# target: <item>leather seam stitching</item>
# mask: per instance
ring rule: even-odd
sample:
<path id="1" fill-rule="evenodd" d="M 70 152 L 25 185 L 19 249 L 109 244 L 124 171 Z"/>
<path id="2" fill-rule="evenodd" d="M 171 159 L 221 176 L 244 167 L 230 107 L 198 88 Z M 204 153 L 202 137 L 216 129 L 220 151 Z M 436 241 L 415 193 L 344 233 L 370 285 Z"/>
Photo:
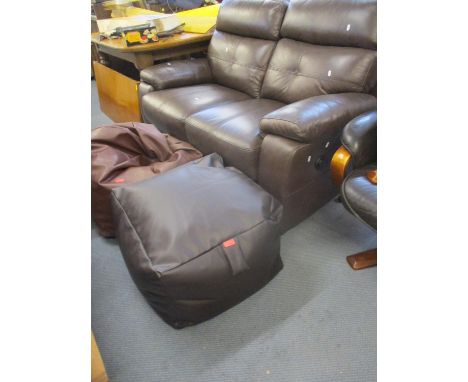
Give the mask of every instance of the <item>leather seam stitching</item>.
<path id="1" fill-rule="evenodd" d="M 154 265 L 152 261 L 148 255 L 146 249 L 143 244 L 143 242 L 138 232 L 134 226 L 130 218 L 120 202 L 120 200 L 116 197 L 114 193 L 111 193 L 112 198 L 117 202 L 126 220 L 130 226 L 133 230 L 137 238 L 143 254 L 151 265 L 152 269 L 156 274 L 159 279 L 160 275 L 160 271 L 154 270 Z"/>
<path id="2" fill-rule="evenodd" d="M 301 191 L 305 188 L 312 184 L 316 182 L 316 179 L 311 179 L 313 180 L 310 180 L 301 187 L 300 187 L 286 195 L 283 200 L 286 199 L 288 199 Z M 298 148 L 297 152 L 299 150 Z M 327 172 L 329 172 L 328 170 Z M 295 152 L 296 154 L 296 151 Z"/>
<path id="3" fill-rule="evenodd" d="M 260 149 L 261 145 L 261 143 L 253 149 L 247 148 L 242 148 L 234 145 L 228 141 L 222 138 L 218 137 L 215 137 L 220 140 L 224 143 L 239 150 L 246 152 L 254 152 Z M 202 129 L 198 129 L 198 127 L 186 119 L 185 122 L 185 124 L 195 129 L 204 131 Z M 188 134 L 187 128 L 186 131 Z"/>
<path id="4" fill-rule="evenodd" d="M 224 239 L 223 241 L 208 249 L 194 257 L 182 263 L 181 263 L 173 268 L 168 269 L 161 272 L 161 276 L 170 271 L 172 271 L 193 261 L 197 259 L 218 247 L 223 244 Z M 266 222 L 267 220 L 268 219 L 264 219 L 245 230 L 244 230 L 231 236 L 232 237 L 237 237 L 245 233 L 254 229 L 258 226 Z"/>
<path id="5" fill-rule="evenodd" d="M 291 164 L 296 153 L 301 150 L 308 145 L 306 144 L 308 143 L 301 142 L 302 144 L 301 146 L 297 146 L 292 153 L 292 155 L 289 155 L 288 161 L 286 167 L 287 169 L 291 168 Z M 289 177 L 290 173 L 289 171 L 286 171 L 286 176 L 287 176 L 286 180 L 289 181 Z M 279 136 L 284 139 L 288 139 L 292 140 L 290 138 L 282 136 Z M 289 197 L 289 195 L 287 195 L 286 194 L 285 199 Z M 297 190 L 292 193 L 290 194 L 292 194 L 298 191 Z M 284 199 L 280 197 L 279 199 L 282 200 Z M 260 167 L 259 169 L 259 174 L 260 172 Z M 280 185 L 280 189 L 281 191 L 281 187 Z M 273 135 L 275 134 L 270 134 Z"/>
<path id="6" fill-rule="evenodd" d="M 298 146 L 300 147 L 296 147 L 292 155 L 289 156 L 288 164 L 288 168 L 291 168 L 291 164 L 293 161 L 294 156 L 301 150 L 306 147 L 304 146 Z M 288 184 L 289 182 L 289 178 L 290 172 L 288 172 Z M 297 190 L 293 192 L 296 193 L 294 192 L 299 191 Z M 302 187 L 301 188 L 302 190 Z"/>
<path id="7" fill-rule="evenodd" d="M 296 76 L 299 76 L 308 78 L 313 79 L 318 81 L 322 81 L 337 82 L 345 83 L 353 85 L 359 88 L 362 88 L 362 85 L 360 83 L 356 83 L 351 81 L 343 80 L 327 79 L 319 77 L 315 77 L 301 73 L 297 71 L 287 70 L 282 69 L 272 66 L 267 67 L 267 71 L 271 70 L 274 71 L 281 73 L 287 73 L 292 74 Z"/>
<path id="8" fill-rule="evenodd" d="M 369 65 L 369 67 L 363 81 L 362 86 L 361 84 L 362 91 L 364 91 L 366 83 L 367 83 L 368 77 L 370 73 L 372 68 L 376 65 L 377 61 L 376 59 L 375 62 L 371 65 Z"/>
<path id="9" fill-rule="evenodd" d="M 302 128 L 297 122 L 279 118 L 265 118 L 262 120 L 269 121 L 279 121 L 287 123 L 294 125 L 297 129 L 302 130 L 311 130 L 306 127 Z M 308 138 L 306 137 L 301 137 L 300 135 L 295 134 L 293 135 L 300 139 L 302 140 L 299 142 L 305 143 L 308 143 Z M 279 133 L 276 133 L 269 131 L 266 132 L 272 134 L 282 136 L 296 141 L 296 139 L 292 138 L 290 137 L 292 136 L 286 135 L 286 136 Z M 301 139 L 306 139 L 306 141 L 304 141 Z"/>
<path id="10" fill-rule="evenodd" d="M 261 68 L 263 67 L 254 66 L 252 65 L 242 64 L 229 60 L 224 59 L 216 56 L 210 55 L 210 58 L 215 59 L 232 64 L 233 65 L 237 65 L 248 68 L 253 69 L 255 69 L 266 72 L 267 68 L 268 67 Z"/>

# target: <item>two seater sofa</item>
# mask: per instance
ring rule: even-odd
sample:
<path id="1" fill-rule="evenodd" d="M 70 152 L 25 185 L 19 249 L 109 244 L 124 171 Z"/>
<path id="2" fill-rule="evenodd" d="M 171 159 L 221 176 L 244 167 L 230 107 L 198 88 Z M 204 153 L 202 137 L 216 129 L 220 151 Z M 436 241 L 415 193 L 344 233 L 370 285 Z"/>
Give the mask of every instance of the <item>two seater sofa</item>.
<path id="1" fill-rule="evenodd" d="M 258 183 L 282 202 L 284 207 L 282 226 L 283 231 L 295 225 L 329 201 L 338 192 L 329 175 L 330 159 L 340 144 L 340 137 L 343 127 L 356 116 L 376 108 L 375 96 L 377 63 L 376 44 L 376 0 L 224 0 L 220 9 L 216 29 L 208 49 L 207 58 L 180 60 L 160 64 L 144 69 L 141 73 L 140 94 L 143 119 L 176 137 L 189 142 L 205 154 L 219 152 L 227 165 L 236 167 Z"/>

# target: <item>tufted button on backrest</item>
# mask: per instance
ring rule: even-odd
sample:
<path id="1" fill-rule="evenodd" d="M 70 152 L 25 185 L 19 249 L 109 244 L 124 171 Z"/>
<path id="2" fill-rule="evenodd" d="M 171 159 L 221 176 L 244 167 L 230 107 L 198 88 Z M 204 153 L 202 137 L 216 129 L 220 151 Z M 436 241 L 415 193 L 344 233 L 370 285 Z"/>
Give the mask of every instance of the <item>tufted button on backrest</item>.
<path id="1" fill-rule="evenodd" d="M 220 84 L 246 93 L 253 97 L 258 98 L 268 64 L 280 34 L 281 25 L 287 8 L 287 0 L 224 0 L 219 11 L 216 30 L 212 38 L 208 51 L 208 57 L 215 81 Z"/>
<path id="2" fill-rule="evenodd" d="M 281 28 L 281 39 L 277 44 L 267 70 L 262 86 L 261 97 L 269 98 L 288 103 L 319 95 L 353 92 L 369 93 L 375 88 L 377 67 L 376 38 L 376 0 L 291 0 Z"/>

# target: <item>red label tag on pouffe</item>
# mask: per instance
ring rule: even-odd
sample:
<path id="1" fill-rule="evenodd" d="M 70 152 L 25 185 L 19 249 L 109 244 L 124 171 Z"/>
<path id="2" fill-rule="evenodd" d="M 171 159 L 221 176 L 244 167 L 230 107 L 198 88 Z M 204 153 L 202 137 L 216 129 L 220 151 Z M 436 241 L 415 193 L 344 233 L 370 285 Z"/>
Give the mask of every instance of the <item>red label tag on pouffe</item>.
<path id="1" fill-rule="evenodd" d="M 124 183 L 125 181 L 125 179 L 123 178 L 116 178 L 115 180 L 114 178 L 114 183 Z"/>
<path id="2" fill-rule="evenodd" d="M 236 245 L 236 243 L 235 239 L 230 239 L 223 242 L 223 244 L 224 248 L 228 248 L 232 246 Z"/>

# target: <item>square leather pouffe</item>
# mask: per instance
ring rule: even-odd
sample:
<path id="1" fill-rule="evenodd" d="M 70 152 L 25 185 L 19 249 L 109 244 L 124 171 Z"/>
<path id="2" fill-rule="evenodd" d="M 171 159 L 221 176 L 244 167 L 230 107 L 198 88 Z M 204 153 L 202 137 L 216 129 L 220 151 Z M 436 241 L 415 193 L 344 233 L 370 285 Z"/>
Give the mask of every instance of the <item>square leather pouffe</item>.
<path id="1" fill-rule="evenodd" d="M 217 154 L 213 154 L 181 166 L 157 177 L 113 190 L 112 195 L 112 205 L 116 232 L 120 247 L 131 276 L 146 299 L 163 320 L 175 328 L 181 328 L 207 320 L 237 304 L 267 284 L 281 269 L 279 223 L 282 213 L 282 207 L 279 202 L 241 172 L 233 168 L 224 168 L 221 157 Z"/>

